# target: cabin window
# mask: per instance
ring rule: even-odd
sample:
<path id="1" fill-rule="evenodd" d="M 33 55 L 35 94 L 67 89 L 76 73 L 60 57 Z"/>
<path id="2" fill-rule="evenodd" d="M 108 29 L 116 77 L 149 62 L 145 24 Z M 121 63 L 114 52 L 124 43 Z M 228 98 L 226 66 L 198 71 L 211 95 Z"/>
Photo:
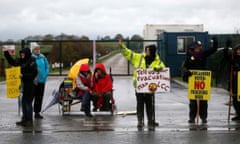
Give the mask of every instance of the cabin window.
<path id="1" fill-rule="evenodd" d="M 195 37 L 193 36 L 180 36 L 178 37 L 177 38 L 177 53 L 180 54 L 186 54 L 188 47 L 195 41 Z"/>

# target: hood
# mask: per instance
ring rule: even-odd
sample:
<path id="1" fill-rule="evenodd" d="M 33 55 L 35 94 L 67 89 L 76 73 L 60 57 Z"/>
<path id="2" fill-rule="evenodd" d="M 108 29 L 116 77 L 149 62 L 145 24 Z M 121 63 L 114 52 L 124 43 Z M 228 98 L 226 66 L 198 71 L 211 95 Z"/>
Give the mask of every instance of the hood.
<path id="1" fill-rule="evenodd" d="M 97 65 L 96 63 L 95 69 L 100 69 L 105 73 L 106 73 L 106 69 L 104 65 L 102 63 L 98 63 Z"/>
<path id="2" fill-rule="evenodd" d="M 25 61 L 29 59 L 30 57 L 31 59 L 31 54 L 32 56 L 30 49 L 28 48 L 24 48 L 20 50 L 19 53 L 19 54 L 24 53 L 25 54 L 25 58 L 21 60 Z"/>
<path id="3" fill-rule="evenodd" d="M 89 65 L 87 64 L 82 64 L 80 67 L 79 72 L 90 72 L 91 71 Z"/>
<path id="4" fill-rule="evenodd" d="M 149 45 L 145 47 L 145 51 L 148 47 L 150 51 L 150 56 L 154 57 L 155 59 L 156 51 L 156 46 L 154 45 Z"/>

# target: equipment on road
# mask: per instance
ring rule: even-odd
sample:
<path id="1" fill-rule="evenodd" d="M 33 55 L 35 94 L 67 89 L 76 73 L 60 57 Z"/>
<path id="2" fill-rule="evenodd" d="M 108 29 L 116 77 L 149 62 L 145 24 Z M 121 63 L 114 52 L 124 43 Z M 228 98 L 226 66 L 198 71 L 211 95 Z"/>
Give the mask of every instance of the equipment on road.
<path id="1" fill-rule="evenodd" d="M 69 74 L 68 72 L 68 77 L 64 79 L 60 86 L 58 92 L 59 90 L 60 95 L 59 102 L 59 112 L 63 113 L 61 114 L 63 115 L 71 112 L 71 107 L 82 102 L 82 98 L 79 94 L 76 89 L 76 78 L 78 74 L 79 70 L 79 68 L 82 64 L 86 64 L 90 61 L 89 60 L 88 58 L 84 59 L 81 59 L 76 62 L 70 69 Z M 109 105 L 109 108 L 105 109 L 107 108 L 101 109 L 100 107 L 100 111 L 110 111 L 112 115 L 113 115 L 116 109 L 116 107 L 114 99 L 112 95 L 111 94 L 111 98 L 107 105 Z M 111 72 L 110 70 L 110 74 L 111 76 Z M 81 108 L 80 111 L 82 110 Z"/>
<path id="2" fill-rule="evenodd" d="M 73 89 L 72 80 L 66 78 L 61 84 L 59 88 L 60 97 L 59 102 L 59 111 L 62 115 L 69 114 L 70 114 L 71 110 L 71 107 L 82 102 L 82 100 Z M 110 101 L 109 102 L 110 107 L 107 109 L 100 109 L 100 112 L 110 112 L 113 116 L 116 110 L 115 100 L 114 100 L 113 96 L 110 97 L 112 97 Z M 81 112 L 81 109 L 80 110 Z"/>

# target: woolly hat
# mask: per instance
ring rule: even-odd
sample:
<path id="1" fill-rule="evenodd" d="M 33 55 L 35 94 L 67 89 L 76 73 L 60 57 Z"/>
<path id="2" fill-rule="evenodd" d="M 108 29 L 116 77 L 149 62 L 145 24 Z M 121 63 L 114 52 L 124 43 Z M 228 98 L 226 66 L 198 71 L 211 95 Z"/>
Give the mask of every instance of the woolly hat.
<path id="1" fill-rule="evenodd" d="M 37 48 L 40 48 L 40 45 L 38 43 L 34 42 L 32 42 L 31 44 L 30 42 L 30 47 L 31 51 L 32 51 Z"/>

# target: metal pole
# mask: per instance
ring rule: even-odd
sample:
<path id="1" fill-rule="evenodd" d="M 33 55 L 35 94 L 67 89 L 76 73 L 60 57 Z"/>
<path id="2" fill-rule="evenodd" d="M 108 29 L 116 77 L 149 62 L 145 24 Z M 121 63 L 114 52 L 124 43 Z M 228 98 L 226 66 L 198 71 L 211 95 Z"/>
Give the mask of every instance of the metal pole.
<path id="1" fill-rule="evenodd" d="M 233 79 L 233 65 L 231 64 L 230 79 L 230 92 L 229 99 L 228 114 L 228 123 L 230 121 L 231 107 L 233 93 L 233 89 L 232 91 L 233 87 L 233 83 L 232 85 Z M 232 48 L 232 52 L 231 61 L 233 61 L 234 57 L 234 53 Z"/>
<path id="2" fill-rule="evenodd" d="M 155 114 L 155 93 L 153 93 L 152 104 L 152 112 L 153 116 L 151 117 L 153 117 L 152 122 L 154 127 L 158 125 L 156 125 Z"/>
<path id="3" fill-rule="evenodd" d="M 62 37 L 61 35 L 61 40 L 59 44 L 59 56 L 60 66 L 59 73 L 61 77 L 62 75 Z"/>
<path id="4" fill-rule="evenodd" d="M 93 40 L 93 70 L 95 68 L 96 62 L 96 42 L 97 41 Z"/>
<path id="5" fill-rule="evenodd" d="M 201 100 L 197 99 L 197 126 L 199 124 L 200 110 L 200 101 Z"/>

